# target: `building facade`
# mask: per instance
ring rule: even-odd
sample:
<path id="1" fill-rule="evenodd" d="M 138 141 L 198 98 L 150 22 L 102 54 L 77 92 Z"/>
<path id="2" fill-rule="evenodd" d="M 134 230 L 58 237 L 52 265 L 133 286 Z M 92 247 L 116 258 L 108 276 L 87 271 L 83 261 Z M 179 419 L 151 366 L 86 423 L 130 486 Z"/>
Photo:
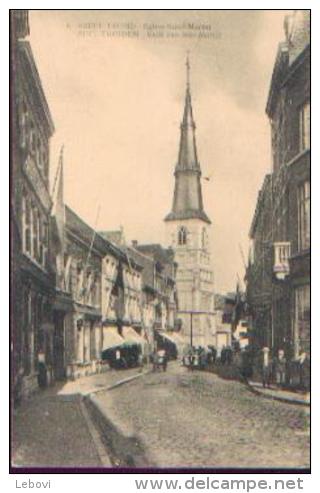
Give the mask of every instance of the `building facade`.
<path id="1" fill-rule="evenodd" d="M 178 316 L 182 324 L 182 332 L 186 340 L 195 345 L 203 346 L 214 343 L 215 332 L 214 313 L 214 295 L 213 272 L 211 265 L 210 227 L 211 222 L 204 210 L 201 185 L 201 169 L 198 159 L 195 134 L 195 124 L 193 116 L 189 76 L 189 63 L 187 59 L 187 84 L 185 102 L 181 131 L 178 161 L 175 168 L 175 186 L 172 210 L 165 218 L 167 244 L 173 249 L 178 266 L 177 279 L 178 303 L 179 303 Z"/>
<path id="2" fill-rule="evenodd" d="M 302 353 L 310 354 L 310 15 L 309 11 L 295 11 L 293 15 L 286 17 L 284 25 L 286 38 L 284 42 L 280 43 L 272 76 L 266 110 L 271 126 L 272 148 L 272 172 L 269 186 L 262 191 L 264 199 L 259 201 L 251 230 L 251 236 L 255 244 L 253 261 L 248 272 L 248 290 L 250 294 L 253 313 L 253 329 L 266 332 L 260 340 L 276 349 L 285 349 L 288 357 L 296 359 Z M 265 307 L 271 306 L 270 314 L 260 324 L 257 305 L 252 299 L 254 291 L 262 299 L 265 295 Z M 254 281 L 253 272 L 258 273 Z M 268 211 L 271 203 L 271 213 Z M 263 236 L 263 246 L 260 242 Z M 264 269 L 261 262 L 265 263 Z"/>
<path id="3" fill-rule="evenodd" d="M 144 341 L 143 348 L 146 357 L 154 351 L 156 343 L 155 333 L 160 332 L 164 334 L 176 330 L 177 299 L 175 282 L 177 267 L 172 249 L 163 248 L 160 244 L 139 244 L 134 240 L 130 246 L 125 243 L 123 231 L 102 232 L 100 234 L 115 244 L 125 256 L 127 264 L 123 269 L 123 278 L 127 288 L 124 293 L 124 315 L 123 320 L 124 326 L 134 330 Z"/>
<path id="4" fill-rule="evenodd" d="M 249 234 L 251 244 L 246 275 L 247 291 L 247 301 L 250 308 L 250 315 L 251 323 L 254 327 L 254 341 L 259 347 L 272 346 L 272 311 L 273 253 L 272 230 L 272 179 L 270 174 L 265 176 L 262 188 L 259 192 L 256 207 Z"/>
<path id="5" fill-rule="evenodd" d="M 55 362 L 53 356 L 53 305 L 55 278 L 50 262 L 49 226 L 52 203 L 49 191 L 49 148 L 50 138 L 55 130 L 28 38 L 29 33 L 28 12 L 23 10 L 13 10 L 11 14 L 11 68 L 12 72 L 11 115 L 11 233 L 12 246 L 11 255 L 12 269 L 11 286 L 14 303 L 11 326 L 13 373 L 13 388 L 18 393 L 28 394 L 37 386 L 39 354 L 45 355 L 48 362 L 48 367 L 53 367 Z"/>

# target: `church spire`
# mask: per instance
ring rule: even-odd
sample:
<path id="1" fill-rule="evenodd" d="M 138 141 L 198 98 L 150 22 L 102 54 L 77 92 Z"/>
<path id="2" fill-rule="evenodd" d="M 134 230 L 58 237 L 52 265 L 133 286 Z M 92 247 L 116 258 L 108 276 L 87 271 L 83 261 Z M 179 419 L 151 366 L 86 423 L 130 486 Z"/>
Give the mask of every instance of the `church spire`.
<path id="1" fill-rule="evenodd" d="M 166 221 L 180 219 L 199 218 L 210 224 L 210 221 L 203 209 L 203 203 L 201 185 L 201 171 L 197 153 L 195 131 L 196 127 L 193 116 L 190 82 L 190 62 L 188 53 L 186 61 L 186 90 L 183 117 L 180 127 L 180 141 L 178 159 L 175 169 L 175 186 L 172 212 L 164 218 Z"/>
<path id="2" fill-rule="evenodd" d="M 181 133 L 178 160 L 176 171 L 186 169 L 200 171 L 200 166 L 198 162 L 197 153 L 195 134 L 195 128 L 196 128 L 193 117 L 190 83 L 190 66 L 189 53 L 186 60 L 186 89 L 185 102 L 182 122 L 181 125 Z"/>

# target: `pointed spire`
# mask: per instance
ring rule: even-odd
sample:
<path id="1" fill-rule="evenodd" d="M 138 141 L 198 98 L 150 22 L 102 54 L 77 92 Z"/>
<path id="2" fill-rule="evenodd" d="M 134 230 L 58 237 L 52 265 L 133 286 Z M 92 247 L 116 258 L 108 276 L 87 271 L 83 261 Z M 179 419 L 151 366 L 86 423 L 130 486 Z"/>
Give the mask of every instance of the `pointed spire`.
<path id="1" fill-rule="evenodd" d="M 196 170 L 200 172 L 200 166 L 198 162 L 195 135 L 195 128 L 196 128 L 193 117 L 190 84 L 190 65 L 189 52 L 186 59 L 186 91 L 183 118 L 181 125 L 181 132 L 179 153 L 177 166 L 176 167 L 176 171 L 183 170 Z"/>
<path id="2" fill-rule="evenodd" d="M 197 218 L 209 223 L 210 221 L 203 209 L 203 203 L 201 185 L 201 170 L 197 155 L 197 151 L 195 133 L 195 125 L 193 117 L 190 82 L 190 61 L 188 52 L 186 60 L 186 91 L 184 109 L 182 122 L 180 128 L 180 142 L 178 160 L 175 169 L 175 187 L 172 211 L 165 219 L 166 220 Z"/>
<path id="3" fill-rule="evenodd" d="M 58 235 L 62 246 L 64 246 L 64 235 L 65 217 L 64 194 L 64 189 L 63 156 L 64 146 L 62 146 L 60 151 L 59 160 L 53 191 L 52 193 L 53 197 L 53 203 L 52 207 L 51 214 L 55 219 Z"/>

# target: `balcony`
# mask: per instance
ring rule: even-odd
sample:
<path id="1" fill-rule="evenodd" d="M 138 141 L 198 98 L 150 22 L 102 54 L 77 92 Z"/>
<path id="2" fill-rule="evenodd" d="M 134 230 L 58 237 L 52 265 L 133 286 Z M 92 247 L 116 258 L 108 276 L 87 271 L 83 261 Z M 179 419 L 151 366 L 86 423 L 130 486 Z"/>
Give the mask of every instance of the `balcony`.
<path id="1" fill-rule="evenodd" d="M 291 246 L 290 242 L 275 242 L 274 245 L 274 266 L 273 270 L 276 276 L 280 280 L 284 280 L 287 275 L 289 275 L 290 270 L 289 267 L 289 260 L 291 252 Z"/>

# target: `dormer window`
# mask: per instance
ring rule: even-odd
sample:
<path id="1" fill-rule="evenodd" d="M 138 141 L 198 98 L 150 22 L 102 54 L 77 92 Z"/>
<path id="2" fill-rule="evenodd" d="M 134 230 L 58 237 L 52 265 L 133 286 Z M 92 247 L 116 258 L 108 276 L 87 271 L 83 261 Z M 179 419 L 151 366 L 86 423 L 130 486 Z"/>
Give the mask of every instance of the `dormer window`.
<path id="1" fill-rule="evenodd" d="M 178 235 L 178 244 L 181 245 L 186 245 L 187 243 L 187 231 L 185 227 L 181 227 L 179 230 Z"/>

